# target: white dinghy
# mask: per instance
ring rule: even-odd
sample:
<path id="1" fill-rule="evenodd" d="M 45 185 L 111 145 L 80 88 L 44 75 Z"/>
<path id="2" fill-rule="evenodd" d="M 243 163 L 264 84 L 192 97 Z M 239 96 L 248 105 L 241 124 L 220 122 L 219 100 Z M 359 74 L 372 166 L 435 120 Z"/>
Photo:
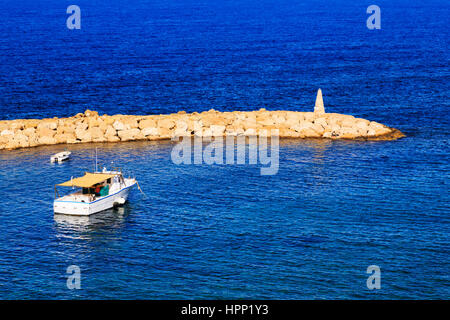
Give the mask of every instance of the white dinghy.
<path id="1" fill-rule="evenodd" d="M 75 178 L 61 184 L 55 185 L 55 192 L 54 211 L 55 213 L 72 215 L 85 216 L 89 215 L 112 208 L 118 205 L 123 205 L 126 201 L 130 191 L 137 182 L 136 178 L 125 178 L 120 170 L 114 171 L 108 171 L 105 169 L 101 172 L 96 172 L 92 173 L 86 172 L 83 177 Z M 65 196 L 60 197 L 56 186 L 78 188 L 78 190 Z"/>
<path id="2" fill-rule="evenodd" d="M 50 161 L 53 163 L 58 162 L 62 162 L 69 159 L 71 154 L 71 152 L 69 151 L 65 151 L 56 154 L 50 157 Z"/>

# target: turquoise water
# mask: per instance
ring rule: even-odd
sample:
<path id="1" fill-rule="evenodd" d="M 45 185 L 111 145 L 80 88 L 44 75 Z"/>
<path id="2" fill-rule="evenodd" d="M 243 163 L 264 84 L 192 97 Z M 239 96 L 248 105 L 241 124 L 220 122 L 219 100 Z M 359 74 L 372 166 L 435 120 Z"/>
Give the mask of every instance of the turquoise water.
<path id="1" fill-rule="evenodd" d="M 449 106 L 448 3 L 444 1 L 378 2 L 382 10 L 382 30 L 370 31 L 365 26 L 367 2 L 226 1 L 117 2 L 77 1 L 82 10 L 82 30 L 72 32 L 65 27 L 65 7 L 53 0 L 35 2 L 2 1 L 0 7 L 3 35 L 0 41 L 0 107 L 2 119 L 30 117 L 69 116 L 88 108 L 111 114 L 160 114 L 180 111 L 280 109 L 311 111 L 318 86 L 323 88 L 326 110 L 375 120 L 402 130 L 408 137 L 397 141 L 369 142 L 306 140 L 281 140 L 279 172 L 273 176 L 261 176 L 259 165 L 175 165 L 170 158 L 173 142 L 135 142 L 111 144 L 71 145 L 72 160 L 56 166 L 49 163 L 49 156 L 65 149 L 65 145 L 0 152 L 0 198 L 3 204 L 0 216 L 0 299 L 70 299 L 74 298 L 117 299 L 253 298 L 270 299 L 448 299 L 450 295 L 449 279 Z M 97 146 L 101 163 L 118 163 L 137 177 L 146 197 L 134 189 L 126 206 L 83 219 L 52 215 L 53 185 L 92 169 Z M 70 290 L 66 286 L 66 268 L 77 264 L 81 270 L 81 290 Z M 366 286 L 368 265 L 381 267 L 381 289 L 370 291 Z"/>

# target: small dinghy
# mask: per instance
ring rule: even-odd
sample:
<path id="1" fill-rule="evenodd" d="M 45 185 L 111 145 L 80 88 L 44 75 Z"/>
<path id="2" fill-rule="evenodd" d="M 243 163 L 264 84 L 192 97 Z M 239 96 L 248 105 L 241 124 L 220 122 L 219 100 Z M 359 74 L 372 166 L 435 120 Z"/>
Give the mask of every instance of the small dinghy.
<path id="1" fill-rule="evenodd" d="M 107 171 L 106 168 L 101 172 L 85 173 L 84 177 L 74 178 L 61 184 L 55 185 L 55 191 L 54 212 L 62 214 L 85 216 L 89 215 L 121 205 L 125 204 L 131 188 L 138 183 L 135 178 L 125 178 L 120 170 Z M 59 196 L 56 186 L 78 188 L 76 191 L 64 196 Z"/>
<path id="2" fill-rule="evenodd" d="M 64 151 L 56 154 L 50 157 L 50 161 L 53 163 L 58 162 L 62 162 L 69 159 L 71 154 L 72 153 L 68 151 Z"/>

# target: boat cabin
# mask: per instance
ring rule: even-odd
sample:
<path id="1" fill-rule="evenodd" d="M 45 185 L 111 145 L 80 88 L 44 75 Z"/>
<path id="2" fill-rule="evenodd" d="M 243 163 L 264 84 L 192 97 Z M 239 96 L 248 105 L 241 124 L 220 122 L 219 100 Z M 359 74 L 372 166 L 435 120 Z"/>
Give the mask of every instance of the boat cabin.
<path id="1" fill-rule="evenodd" d="M 86 172 L 84 176 L 75 178 L 55 186 L 55 198 L 60 200 L 82 202 L 90 203 L 98 199 L 109 195 L 112 189 L 117 189 L 124 183 L 124 179 L 121 173 L 92 173 Z M 57 186 L 65 187 L 80 188 L 80 189 L 66 196 L 60 197 L 57 188 Z"/>

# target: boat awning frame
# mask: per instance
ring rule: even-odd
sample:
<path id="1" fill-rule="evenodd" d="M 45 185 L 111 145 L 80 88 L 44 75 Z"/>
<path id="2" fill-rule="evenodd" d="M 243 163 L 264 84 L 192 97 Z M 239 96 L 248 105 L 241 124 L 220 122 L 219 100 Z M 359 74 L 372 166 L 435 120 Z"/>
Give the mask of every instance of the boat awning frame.
<path id="1" fill-rule="evenodd" d="M 57 186 L 70 187 L 77 187 L 88 188 L 112 178 L 118 174 L 96 173 L 89 173 L 87 171 L 83 177 L 75 178 L 60 184 L 57 184 Z"/>

